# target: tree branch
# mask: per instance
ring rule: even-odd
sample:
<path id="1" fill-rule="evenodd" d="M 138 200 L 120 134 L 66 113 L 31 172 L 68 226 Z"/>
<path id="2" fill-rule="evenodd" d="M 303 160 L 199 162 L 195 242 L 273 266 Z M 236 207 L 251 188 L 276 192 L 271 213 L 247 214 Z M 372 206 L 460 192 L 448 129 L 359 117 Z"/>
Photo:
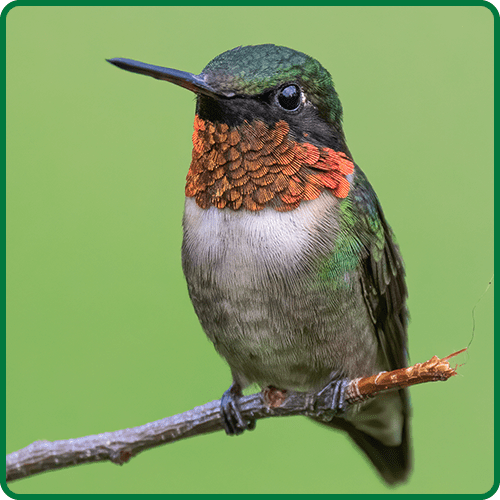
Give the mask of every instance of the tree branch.
<path id="1" fill-rule="evenodd" d="M 122 465 L 144 450 L 192 436 L 223 430 L 220 415 L 220 400 L 216 400 L 183 413 L 137 427 L 73 439 L 54 441 L 37 441 L 22 449 L 6 456 L 6 479 L 10 481 L 30 476 L 43 472 L 90 462 L 96 462 L 109 460 L 115 464 Z M 331 391 L 322 391 L 318 394 L 277 390 L 269 387 L 263 392 L 243 397 L 239 401 L 241 415 L 245 418 L 254 420 L 277 416 L 305 415 L 329 419 L 334 415 L 329 410 L 328 402 L 332 397 Z M 444 380 L 456 375 L 456 371 L 448 364 L 448 359 L 466 350 L 462 350 L 440 359 L 435 356 L 428 361 L 410 367 L 352 380 L 346 390 L 346 401 L 348 405 L 357 404 L 383 391 L 392 390 L 426 382 Z"/>

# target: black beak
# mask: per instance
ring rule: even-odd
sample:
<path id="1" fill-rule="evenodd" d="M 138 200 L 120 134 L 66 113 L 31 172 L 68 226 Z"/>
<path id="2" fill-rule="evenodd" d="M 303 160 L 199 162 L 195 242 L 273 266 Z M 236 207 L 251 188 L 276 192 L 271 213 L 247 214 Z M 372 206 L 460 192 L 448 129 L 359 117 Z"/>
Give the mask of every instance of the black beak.
<path id="1" fill-rule="evenodd" d="M 201 74 L 197 75 L 173 69 L 156 66 L 128 59 L 118 58 L 106 60 L 119 68 L 132 72 L 145 75 L 150 76 L 156 79 L 163 80 L 176 84 L 198 94 L 204 94 L 213 97 L 230 97 L 235 94 L 217 91 L 210 87 L 205 81 L 205 75 Z"/>

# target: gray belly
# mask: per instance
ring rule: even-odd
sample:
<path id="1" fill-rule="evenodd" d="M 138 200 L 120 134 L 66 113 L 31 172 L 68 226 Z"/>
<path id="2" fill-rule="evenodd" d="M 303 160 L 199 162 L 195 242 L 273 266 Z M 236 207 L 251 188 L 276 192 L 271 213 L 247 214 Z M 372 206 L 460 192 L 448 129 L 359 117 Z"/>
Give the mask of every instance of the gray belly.
<path id="1" fill-rule="evenodd" d="M 326 192 L 316 200 L 304 202 L 294 211 L 282 213 L 267 208 L 259 212 L 221 210 L 214 207 L 200 209 L 192 198 L 186 198 L 184 220 L 183 267 L 193 305 L 205 332 L 231 367 L 234 379 L 244 386 L 255 381 L 262 386 L 271 385 L 283 389 L 315 389 L 325 384 L 333 372 L 352 377 L 374 372 L 377 346 L 373 328 L 367 313 L 357 271 L 332 278 L 335 273 L 324 272 L 334 249 L 338 228 L 336 221 L 336 199 Z"/>

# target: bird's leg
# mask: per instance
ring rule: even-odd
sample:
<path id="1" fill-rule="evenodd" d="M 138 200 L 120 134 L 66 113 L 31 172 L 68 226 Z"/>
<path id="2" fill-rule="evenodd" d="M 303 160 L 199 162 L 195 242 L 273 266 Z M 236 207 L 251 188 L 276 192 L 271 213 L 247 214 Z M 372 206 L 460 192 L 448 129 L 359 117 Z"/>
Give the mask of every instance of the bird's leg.
<path id="1" fill-rule="evenodd" d="M 242 391 L 241 386 L 236 382 L 234 380 L 229 389 L 225 391 L 221 399 L 221 409 L 220 407 L 222 422 L 227 435 L 238 435 L 242 433 L 246 430 L 253 430 L 255 427 L 255 420 L 247 421 L 242 418 L 239 408 L 238 400 L 242 395 Z"/>
<path id="2" fill-rule="evenodd" d="M 345 391 L 350 382 L 350 378 L 340 378 L 338 374 L 334 374 L 331 380 L 318 394 L 318 399 L 322 399 L 322 406 L 327 406 L 329 409 L 324 416 L 332 416 L 343 412 L 346 408 L 345 399 Z"/>

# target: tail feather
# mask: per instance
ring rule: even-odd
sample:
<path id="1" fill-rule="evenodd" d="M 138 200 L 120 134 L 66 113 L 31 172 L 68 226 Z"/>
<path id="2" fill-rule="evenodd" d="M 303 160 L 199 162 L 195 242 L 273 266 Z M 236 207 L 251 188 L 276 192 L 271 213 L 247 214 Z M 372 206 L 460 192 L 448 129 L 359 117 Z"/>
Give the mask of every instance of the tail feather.
<path id="1" fill-rule="evenodd" d="M 392 485 L 406 481 L 411 470 L 412 464 L 412 460 L 410 446 L 409 423 L 408 414 L 405 412 L 401 428 L 401 439 L 399 444 L 395 446 L 391 446 L 384 443 L 378 439 L 360 429 L 355 427 L 354 422 L 338 417 L 334 418 L 332 421 L 326 422 L 314 419 L 317 422 L 333 428 L 342 430 L 347 433 L 350 437 L 366 455 L 375 467 L 386 483 Z M 406 395 L 402 394 L 404 401 Z M 399 391 L 401 394 L 405 391 Z"/>

